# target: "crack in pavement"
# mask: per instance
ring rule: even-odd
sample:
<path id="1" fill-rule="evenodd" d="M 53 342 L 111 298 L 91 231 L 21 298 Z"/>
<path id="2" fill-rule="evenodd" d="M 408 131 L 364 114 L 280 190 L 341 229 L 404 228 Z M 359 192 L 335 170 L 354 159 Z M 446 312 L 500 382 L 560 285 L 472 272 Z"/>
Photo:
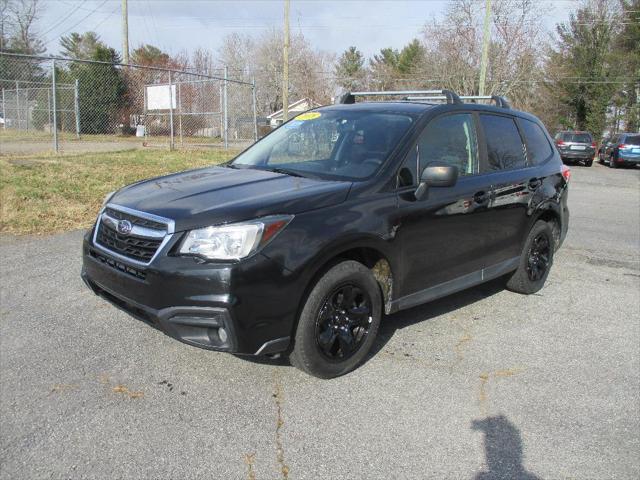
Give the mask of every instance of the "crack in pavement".
<path id="1" fill-rule="evenodd" d="M 486 391 L 486 387 L 488 382 L 491 378 L 508 377 L 521 373 L 522 369 L 516 368 L 514 369 L 510 369 L 500 370 L 493 372 L 484 372 L 480 374 L 480 383 L 479 398 L 480 409 L 483 416 L 487 417 L 489 413 L 488 397 Z"/>
<path id="2" fill-rule="evenodd" d="M 277 411 L 276 430 L 275 434 L 276 438 L 276 455 L 277 461 L 280 466 L 281 473 L 284 480 L 288 480 L 289 468 L 285 461 L 285 453 L 280 431 L 284 423 L 282 411 L 282 405 L 284 401 L 284 393 L 281 384 L 279 371 L 276 369 L 274 377 L 274 392 L 273 396 L 275 400 Z"/>
<path id="3" fill-rule="evenodd" d="M 248 469 L 248 480 L 256 480 L 256 477 L 254 469 L 255 458 L 256 454 L 254 453 L 250 453 L 252 454 L 245 454 L 244 459 Z"/>

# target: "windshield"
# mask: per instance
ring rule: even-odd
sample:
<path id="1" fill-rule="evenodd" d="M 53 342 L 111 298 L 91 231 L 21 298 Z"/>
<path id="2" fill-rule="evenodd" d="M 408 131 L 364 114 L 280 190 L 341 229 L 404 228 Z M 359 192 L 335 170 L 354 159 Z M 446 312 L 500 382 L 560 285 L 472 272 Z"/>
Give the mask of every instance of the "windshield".
<path id="1" fill-rule="evenodd" d="M 563 136 L 563 141 L 567 142 L 582 143 L 592 143 L 591 134 L 581 133 L 564 133 Z"/>
<path id="2" fill-rule="evenodd" d="M 323 178 L 352 180 L 363 179 L 374 174 L 412 124 L 412 117 L 403 114 L 339 110 L 322 110 L 303 113 L 277 129 L 237 157 L 229 166 L 239 168 L 256 168 L 284 172 L 306 176 Z"/>

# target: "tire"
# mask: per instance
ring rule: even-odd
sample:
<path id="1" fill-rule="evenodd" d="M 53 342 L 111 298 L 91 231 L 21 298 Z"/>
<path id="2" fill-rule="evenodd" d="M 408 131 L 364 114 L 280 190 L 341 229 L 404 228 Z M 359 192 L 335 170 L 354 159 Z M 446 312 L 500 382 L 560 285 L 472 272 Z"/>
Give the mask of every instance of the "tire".
<path id="1" fill-rule="evenodd" d="M 506 287 L 513 292 L 525 294 L 532 294 L 538 292 L 544 285 L 553 263 L 553 257 L 555 245 L 552 228 L 549 223 L 542 221 L 537 221 L 530 231 L 525 242 L 518 268 L 512 275 L 507 282 Z"/>
<path id="2" fill-rule="evenodd" d="M 587 167 L 591 167 L 593 164 L 593 159 L 589 159 L 591 160 L 586 160 L 585 162 L 585 166 Z"/>
<path id="3" fill-rule="evenodd" d="M 375 340 L 382 317 L 382 299 L 381 288 L 370 270 L 357 261 L 344 261 L 329 269 L 317 282 L 309 294 L 301 312 L 294 340 L 294 346 L 289 358 L 292 365 L 313 376 L 326 379 L 343 375 L 353 370 L 364 361 Z"/>

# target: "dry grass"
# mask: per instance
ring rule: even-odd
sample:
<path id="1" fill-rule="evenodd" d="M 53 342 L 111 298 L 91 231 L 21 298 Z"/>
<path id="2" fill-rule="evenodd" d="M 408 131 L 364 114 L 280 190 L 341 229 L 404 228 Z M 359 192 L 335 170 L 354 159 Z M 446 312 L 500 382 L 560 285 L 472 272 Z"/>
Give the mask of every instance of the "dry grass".
<path id="1" fill-rule="evenodd" d="M 59 157 L 51 155 L 0 156 L 0 234 L 47 234 L 89 227 L 94 220 L 103 198 L 107 193 L 137 180 L 208 165 L 220 163 L 232 157 L 236 152 L 227 151 L 182 151 L 133 150 L 109 153 L 98 153 Z"/>
<path id="2" fill-rule="evenodd" d="M 143 138 L 132 135 L 98 134 L 82 134 L 79 139 L 74 132 L 58 132 L 58 140 L 62 147 L 65 143 L 92 142 L 102 143 L 115 142 L 129 142 L 133 144 L 142 144 L 143 142 L 167 145 L 169 144 L 170 138 L 168 134 L 152 134 Z M 4 142 L 37 143 L 52 143 L 52 133 L 47 131 L 37 130 L 22 131 L 13 129 L 4 129 L 0 127 L 0 145 Z M 185 135 L 181 138 L 177 130 L 174 136 L 174 141 L 176 145 L 183 144 L 194 144 L 215 145 L 223 143 L 220 137 Z"/>

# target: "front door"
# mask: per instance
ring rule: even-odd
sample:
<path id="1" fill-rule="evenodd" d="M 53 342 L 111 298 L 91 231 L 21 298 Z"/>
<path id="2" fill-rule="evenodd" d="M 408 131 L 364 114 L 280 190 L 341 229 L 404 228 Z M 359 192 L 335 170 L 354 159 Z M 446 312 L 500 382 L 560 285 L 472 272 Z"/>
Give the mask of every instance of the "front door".
<path id="1" fill-rule="evenodd" d="M 402 248 L 402 273 L 398 288 L 398 296 L 406 296 L 480 270 L 484 267 L 483 259 L 487 243 L 485 226 L 494 214 L 489 208 L 492 198 L 491 188 L 479 169 L 478 139 L 473 113 L 454 113 L 435 117 L 425 128 L 415 146 L 406 159 L 398 174 L 398 213 L 396 238 Z M 430 163 L 435 161 L 447 163 L 459 167 L 459 177 L 456 185 L 449 187 L 431 187 L 425 196 L 418 201 L 413 194 L 421 171 Z"/>

